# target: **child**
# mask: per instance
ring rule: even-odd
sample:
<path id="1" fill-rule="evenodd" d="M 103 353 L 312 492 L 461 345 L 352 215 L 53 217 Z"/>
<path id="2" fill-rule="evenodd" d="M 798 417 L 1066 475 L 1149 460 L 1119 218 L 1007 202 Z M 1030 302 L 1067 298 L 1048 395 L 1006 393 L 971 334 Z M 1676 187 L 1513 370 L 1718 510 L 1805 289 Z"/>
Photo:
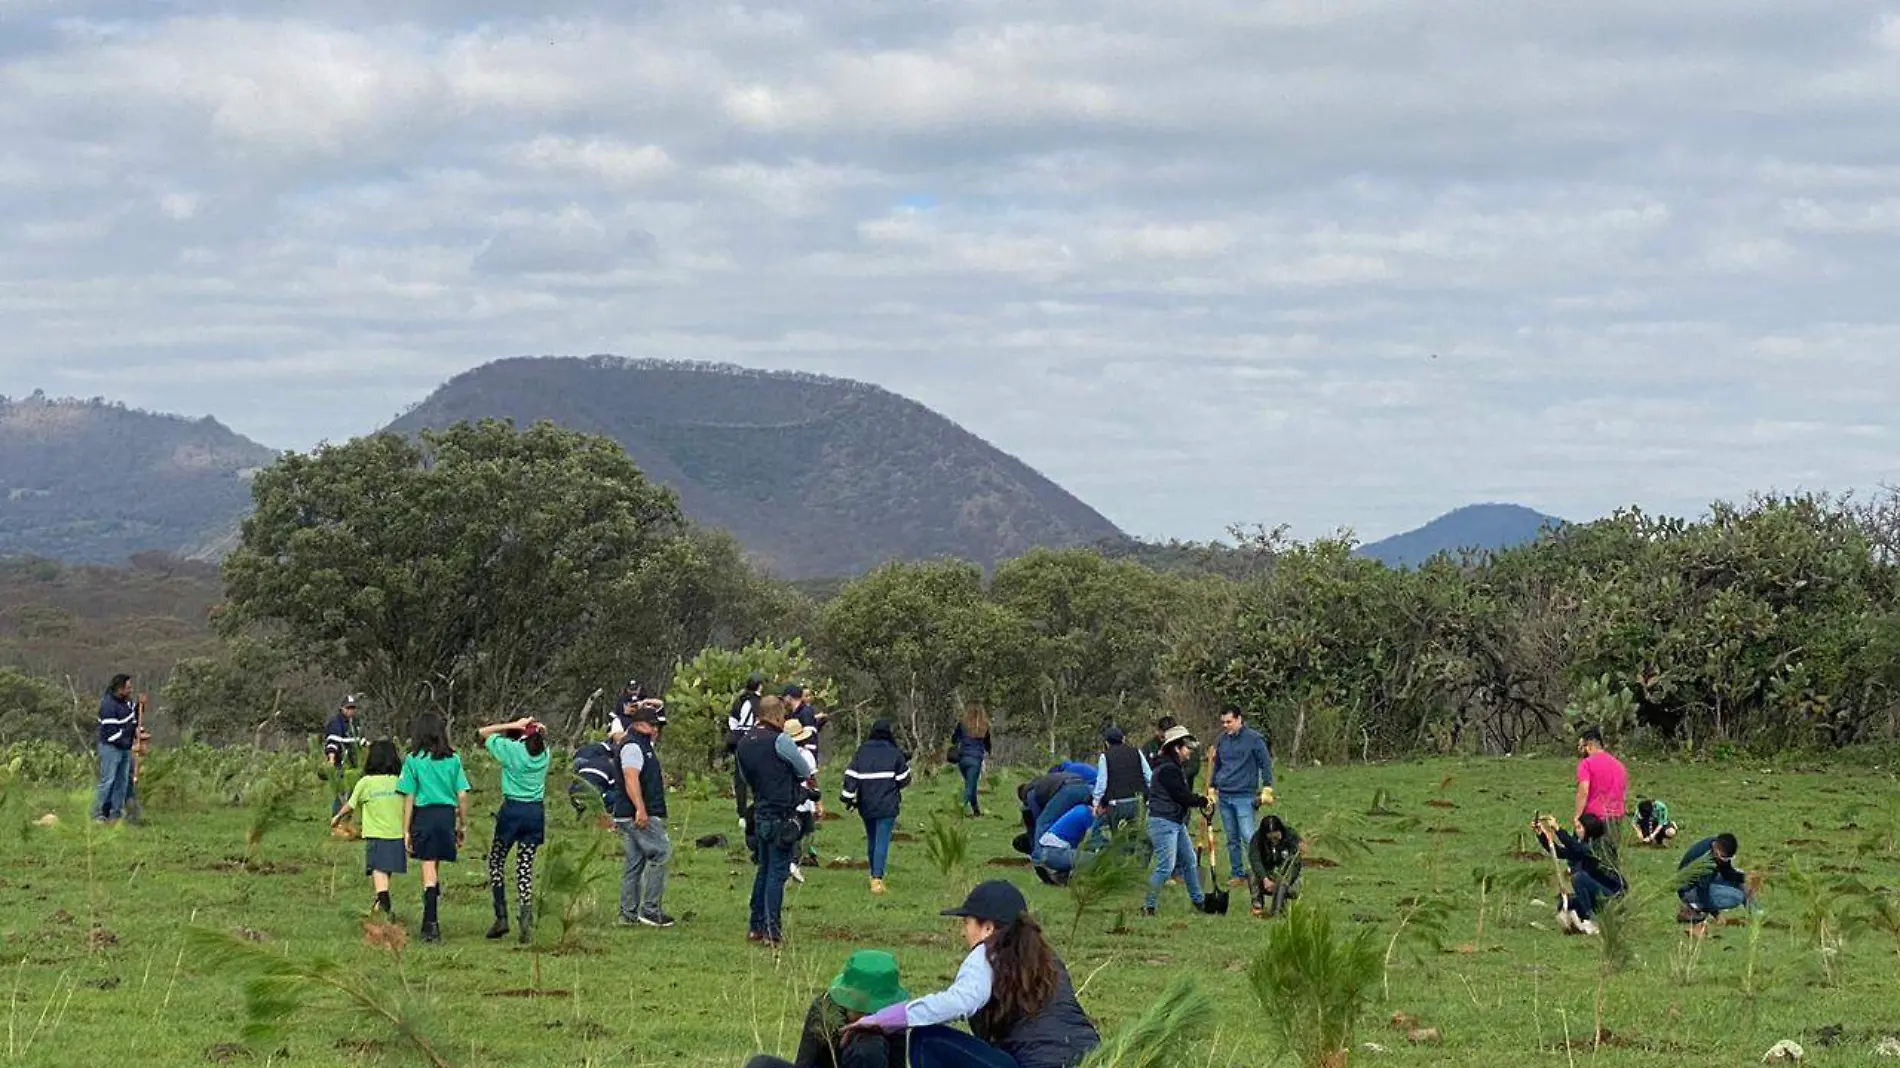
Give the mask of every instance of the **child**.
<path id="1" fill-rule="evenodd" d="M 1642 800 L 1638 805 L 1633 823 L 1639 839 L 1645 845 L 1664 847 L 1677 836 L 1678 829 L 1670 819 L 1667 805 L 1660 799 Z"/>
<path id="2" fill-rule="evenodd" d="M 1606 837 L 1607 827 L 1601 818 L 1587 813 L 1578 819 L 1585 833 L 1581 839 L 1558 827 L 1554 818 L 1545 816 L 1535 825 L 1546 849 L 1569 866 L 1571 890 L 1559 903 L 1558 922 L 1569 932 L 1595 936 L 1600 930 L 1592 918 L 1600 902 L 1623 893 L 1626 887 L 1614 858 L 1613 847 Z"/>
<path id="3" fill-rule="evenodd" d="M 402 766 L 397 788 L 404 798 L 405 841 L 409 855 L 422 863 L 424 910 L 420 936 L 425 943 L 441 942 L 438 911 L 440 892 L 440 863 L 457 861 L 458 848 L 465 838 L 466 796 L 470 787 L 460 758 L 450 744 L 444 719 L 435 712 L 420 713 L 412 725 L 411 749 Z"/>
<path id="4" fill-rule="evenodd" d="M 534 867 L 536 853 L 545 840 L 544 796 L 550 761 L 543 725 L 527 716 L 514 721 L 481 727 L 478 732 L 489 752 L 501 766 L 502 805 L 498 812 L 487 863 L 495 920 L 486 937 L 493 940 L 505 937 L 509 932 L 504 866 L 510 847 L 517 849 L 516 886 L 519 908 L 520 944 L 532 943 Z"/>
<path id="5" fill-rule="evenodd" d="M 354 812 L 360 815 L 361 834 L 366 846 L 366 874 L 371 876 L 375 893 L 374 909 L 381 910 L 386 918 L 392 917 L 390 876 L 407 873 L 404 826 L 405 810 L 403 797 L 397 790 L 403 761 L 394 741 L 384 739 L 370 744 L 365 772 L 332 820 L 332 826 L 338 825 Z"/>
<path id="6" fill-rule="evenodd" d="M 819 803 L 820 794 L 816 777 L 817 756 L 815 728 L 797 721 L 788 720 L 785 732 L 799 748 L 814 769 L 813 774 L 804 781 L 802 799 L 796 809 L 796 817 L 801 827 L 801 838 L 788 873 L 791 880 L 801 884 L 806 881 L 800 865 L 800 859 L 811 860 L 815 859 L 810 846 L 820 814 Z"/>

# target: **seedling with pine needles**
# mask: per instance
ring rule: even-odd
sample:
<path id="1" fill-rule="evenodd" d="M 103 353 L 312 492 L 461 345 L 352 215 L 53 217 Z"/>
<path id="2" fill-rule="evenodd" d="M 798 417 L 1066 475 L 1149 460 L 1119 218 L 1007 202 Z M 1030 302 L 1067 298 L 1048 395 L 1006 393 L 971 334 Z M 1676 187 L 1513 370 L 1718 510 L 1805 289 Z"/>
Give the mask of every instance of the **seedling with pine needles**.
<path id="1" fill-rule="evenodd" d="M 1390 936 L 1381 959 L 1381 991 L 1383 1000 L 1390 1001 L 1390 976 L 1394 961 L 1402 948 L 1415 964 L 1426 965 L 1429 953 L 1442 952 L 1446 925 L 1452 911 L 1450 902 L 1439 897 L 1420 896 L 1411 899 L 1399 909 L 1397 925 Z"/>
<path id="2" fill-rule="evenodd" d="M 924 845 L 926 854 L 933 866 L 948 884 L 959 885 L 964 881 L 963 874 L 967 869 L 969 850 L 969 833 L 960 814 L 938 811 L 933 812 L 924 830 Z"/>
<path id="3" fill-rule="evenodd" d="M 1837 964 L 1846 940 L 1847 931 L 1857 917 L 1842 908 L 1849 894 L 1843 881 L 1807 873 L 1796 859 L 1791 858 L 1786 869 L 1787 882 L 1799 901 L 1796 925 L 1816 954 L 1820 965 L 1823 983 L 1831 987 L 1838 984 Z"/>
<path id="4" fill-rule="evenodd" d="M 1349 933 L 1337 929 L 1330 910 L 1303 901 L 1290 907 L 1283 921 L 1269 926 L 1265 944 L 1249 966 L 1248 979 L 1265 1017 L 1301 1068 L 1343 1068 L 1359 1021 L 1382 977 L 1383 963 L 1375 929 L 1368 927 Z"/>
<path id="5" fill-rule="evenodd" d="M 1150 856 L 1150 851 L 1145 832 L 1132 820 L 1110 833 L 1099 848 L 1084 854 L 1071 872 L 1066 888 L 1074 909 L 1070 938 L 1074 938 L 1085 916 L 1106 902 L 1135 891 L 1143 886 Z"/>
<path id="6" fill-rule="evenodd" d="M 1203 1061 L 1196 1045 L 1214 1018 L 1214 1006 L 1191 976 L 1182 975 L 1175 978 L 1159 998 L 1134 1021 L 1109 1036 L 1081 1063 L 1080 1068 L 1186 1068 L 1189 1064 Z"/>

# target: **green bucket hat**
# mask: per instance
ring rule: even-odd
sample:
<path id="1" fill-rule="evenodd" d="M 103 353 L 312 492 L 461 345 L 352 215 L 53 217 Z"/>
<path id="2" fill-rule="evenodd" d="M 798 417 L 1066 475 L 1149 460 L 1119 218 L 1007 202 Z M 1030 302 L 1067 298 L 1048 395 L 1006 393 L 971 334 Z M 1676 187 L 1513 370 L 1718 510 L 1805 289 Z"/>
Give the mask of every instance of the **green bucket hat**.
<path id="1" fill-rule="evenodd" d="M 849 1011 L 867 1014 L 874 1013 L 895 1004 L 910 1001 L 910 993 L 899 983 L 899 969 L 896 959 L 888 952 L 865 950 L 852 953 L 842 972 L 831 983 L 827 992 L 830 1000 Z"/>

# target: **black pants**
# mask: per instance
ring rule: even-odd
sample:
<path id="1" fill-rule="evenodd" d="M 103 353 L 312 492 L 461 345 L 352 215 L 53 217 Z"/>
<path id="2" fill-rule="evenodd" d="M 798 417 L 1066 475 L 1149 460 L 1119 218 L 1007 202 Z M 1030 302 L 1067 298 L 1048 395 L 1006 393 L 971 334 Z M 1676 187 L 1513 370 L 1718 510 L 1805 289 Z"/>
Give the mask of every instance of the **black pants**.
<path id="1" fill-rule="evenodd" d="M 883 1036 L 874 1034 L 846 1040 L 842 1049 L 836 1055 L 837 1068 L 905 1068 L 903 1062 L 891 1063 L 890 1044 Z M 795 1068 L 794 1062 L 770 1055 L 756 1055 L 747 1062 L 745 1068 Z"/>

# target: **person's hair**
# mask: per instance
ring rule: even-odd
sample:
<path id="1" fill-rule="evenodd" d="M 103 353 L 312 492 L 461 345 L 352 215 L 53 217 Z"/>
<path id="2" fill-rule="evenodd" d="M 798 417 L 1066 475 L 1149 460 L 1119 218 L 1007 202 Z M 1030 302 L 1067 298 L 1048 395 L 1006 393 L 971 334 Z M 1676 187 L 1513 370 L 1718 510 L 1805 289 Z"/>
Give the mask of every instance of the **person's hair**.
<path id="1" fill-rule="evenodd" d="M 1586 813 L 1577 821 L 1583 830 L 1585 839 L 1591 841 L 1601 839 L 1605 834 L 1607 829 L 1603 820 L 1595 815 Z"/>
<path id="2" fill-rule="evenodd" d="M 1172 759 L 1179 759 L 1181 755 L 1192 742 L 1192 738 L 1182 738 L 1166 744 L 1160 749 L 1160 755 Z"/>
<path id="3" fill-rule="evenodd" d="M 1231 716 L 1244 722 L 1245 718 L 1245 712 L 1239 707 L 1232 704 L 1222 708 L 1220 714 L 1223 716 Z"/>
<path id="4" fill-rule="evenodd" d="M 1601 747 L 1604 743 L 1604 738 L 1600 728 L 1593 726 L 1588 726 L 1581 729 L 1578 734 L 1579 742 L 1595 744 Z"/>
<path id="5" fill-rule="evenodd" d="M 1276 814 L 1268 814 L 1262 818 L 1260 829 L 1263 834 L 1269 834 L 1278 833 L 1283 837 L 1288 833 L 1289 829 L 1283 819 Z"/>
<path id="6" fill-rule="evenodd" d="M 869 731 L 868 737 L 872 740 L 881 740 L 891 742 L 895 741 L 893 728 L 889 721 L 881 719 L 874 722 Z"/>
<path id="7" fill-rule="evenodd" d="M 1638 802 L 1637 811 L 1639 816 L 1646 819 L 1653 818 L 1654 814 L 1654 802 L 1650 800 L 1645 800 Z"/>
<path id="8" fill-rule="evenodd" d="M 437 759 L 445 759 L 455 753 L 449 741 L 446 720 L 438 713 L 430 711 L 418 714 L 412 721 L 410 731 L 411 743 L 409 752 L 413 755 L 425 755 Z"/>
<path id="9" fill-rule="evenodd" d="M 364 775 L 399 775 L 402 769 L 402 755 L 394 741 L 387 739 L 380 739 L 371 743 L 368 750 Z"/>
<path id="10" fill-rule="evenodd" d="M 756 713 L 756 721 L 760 724 L 782 730 L 785 725 L 786 710 L 783 700 L 774 696 L 766 696 L 761 700 Z"/>
<path id="11" fill-rule="evenodd" d="M 1020 801 L 1026 803 L 1031 789 L 1031 784 L 1027 782 L 1019 784 L 1017 788 L 1017 796 Z"/>
<path id="12" fill-rule="evenodd" d="M 961 724 L 966 736 L 976 739 L 988 738 L 991 729 L 990 718 L 986 709 L 979 701 L 966 703 L 962 713 Z"/>
<path id="13" fill-rule="evenodd" d="M 1163 715 L 1156 723 L 1155 728 L 1158 733 L 1167 731 L 1177 725 L 1175 717 L 1168 715 Z"/>
<path id="14" fill-rule="evenodd" d="M 115 693 L 123 686 L 131 681 L 131 675 L 122 673 L 112 676 L 106 691 L 109 694 Z"/>
<path id="15" fill-rule="evenodd" d="M 995 932 L 987 941 L 989 961 L 993 975 L 990 1000 L 972 1021 L 980 1034 L 1003 1035 L 1018 1023 L 1042 1011 L 1057 992 L 1059 980 L 1057 959 L 1033 917 L 1025 911 L 1013 922 L 998 925 Z"/>
<path id="16" fill-rule="evenodd" d="M 764 687 L 765 679 L 755 676 L 747 679 L 744 687 L 746 691 L 756 693 Z"/>
<path id="17" fill-rule="evenodd" d="M 1732 858 L 1739 852 L 1739 842 L 1734 834 L 1725 832 L 1715 836 L 1715 846 L 1723 852 L 1725 858 Z"/>
<path id="18" fill-rule="evenodd" d="M 523 742 L 525 750 L 532 757 L 538 757 L 546 752 L 547 747 L 545 731 L 534 731 L 527 734 Z"/>

